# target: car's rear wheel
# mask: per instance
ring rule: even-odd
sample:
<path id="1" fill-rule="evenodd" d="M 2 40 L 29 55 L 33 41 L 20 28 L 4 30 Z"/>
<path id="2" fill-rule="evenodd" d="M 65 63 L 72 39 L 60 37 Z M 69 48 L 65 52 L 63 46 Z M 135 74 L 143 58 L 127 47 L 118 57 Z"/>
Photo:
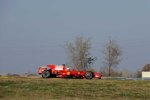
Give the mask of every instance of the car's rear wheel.
<path id="1" fill-rule="evenodd" d="M 85 78 L 88 79 L 92 79 L 94 76 L 92 72 L 89 71 L 85 73 Z"/>
<path id="2" fill-rule="evenodd" d="M 48 78 L 52 75 L 51 74 L 49 70 L 44 70 L 42 73 L 42 77 L 44 78 Z"/>

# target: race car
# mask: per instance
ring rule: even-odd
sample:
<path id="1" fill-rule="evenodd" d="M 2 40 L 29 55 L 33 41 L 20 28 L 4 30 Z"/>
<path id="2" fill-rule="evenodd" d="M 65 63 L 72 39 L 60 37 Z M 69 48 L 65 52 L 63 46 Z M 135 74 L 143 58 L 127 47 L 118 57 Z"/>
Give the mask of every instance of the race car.
<path id="1" fill-rule="evenodd" d="M 101 79 L 102 75 L 101 73 L 89 71 L 81 70 L 71 69 L 65 66 L 65 64 L 61 65 L 48 64 L 48 65 L 40 67 L 39 66 L 38 73 L 38 74 L 42 76 L 44 78 L 82 78 L 80 79 L 84 78 L 89 79 L 96 78 Z"/>

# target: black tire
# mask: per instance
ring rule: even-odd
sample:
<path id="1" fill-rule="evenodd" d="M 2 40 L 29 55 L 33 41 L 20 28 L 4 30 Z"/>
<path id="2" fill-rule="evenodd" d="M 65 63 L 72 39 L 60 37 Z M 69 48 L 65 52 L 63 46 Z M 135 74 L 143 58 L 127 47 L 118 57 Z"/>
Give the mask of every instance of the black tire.
<path id="1" fill-rule="evenodd" d="M 85 73 L 85 78 L 88 79 L 92 79 L 94 77 L 93 72 L 88 71 L 88 72 Z"/>
<path id="2" fill-rule="evenodd" d="M 44 70 L 42 73 L 42 77 L 44 78 L 48 78 L 52 75 L 51 74 L 49 70 Z"/>

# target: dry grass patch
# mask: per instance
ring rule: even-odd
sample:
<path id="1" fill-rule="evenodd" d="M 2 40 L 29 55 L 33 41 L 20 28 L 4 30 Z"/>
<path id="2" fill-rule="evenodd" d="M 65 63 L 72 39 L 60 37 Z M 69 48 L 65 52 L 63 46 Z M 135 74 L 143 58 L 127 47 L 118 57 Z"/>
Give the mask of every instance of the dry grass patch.
<path id="1" fill-rule="evenodd" d="M 100 99 L 107 100 L 113 99 L 118 100 L 148 100 L 150 97 L 150 81 L 139 81 L 115 80 L 101 80 L 95 79 L 91 80 L 81 79 L 48 79 L 34 78 L 36 79 L 30 78 L 0 78 L 0 99 L 3 100 L 10 100 L 8 99 L 15 100 L 61 100 L 86 100 L 90 100 L 94 99 L 96 100 Z"/>

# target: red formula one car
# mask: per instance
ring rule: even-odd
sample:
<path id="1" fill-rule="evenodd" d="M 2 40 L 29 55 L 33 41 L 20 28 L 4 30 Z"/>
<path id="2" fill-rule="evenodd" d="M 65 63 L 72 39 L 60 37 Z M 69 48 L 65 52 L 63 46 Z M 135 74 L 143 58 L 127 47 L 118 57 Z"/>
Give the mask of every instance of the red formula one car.
<path id="1" fill-rule="evenodd" d="M 88 71 L 80 71 L 73 69 L 71 70 L 64 65 L 56 65 L 50 64 L 43 67 L 41 67 L 38 69 L 38 73 L 40 76 L 41 74 L 43 78 L 50 78 L 54 77 L 59 78 L 82 78 L 91 79 L 95 77 L 96 78 L 97 78 L 101 79 L 102 75 L 102 74 L 96 72 Z"/>

